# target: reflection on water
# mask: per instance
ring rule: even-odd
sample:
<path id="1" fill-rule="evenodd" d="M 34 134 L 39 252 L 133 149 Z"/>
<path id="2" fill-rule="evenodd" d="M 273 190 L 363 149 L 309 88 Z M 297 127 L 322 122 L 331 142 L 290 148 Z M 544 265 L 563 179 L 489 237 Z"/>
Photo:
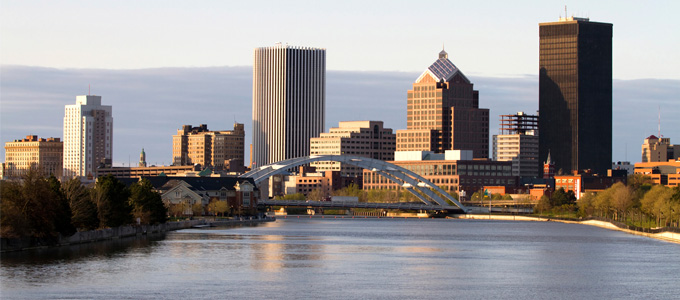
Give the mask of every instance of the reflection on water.
<path id="1" fill-rule="evenodd" d="M 335 299 L 358 298 L 375 299 L 454 298 L 643 298 L 677 298 L 675 287 L 680 278 L 680 246 L 614 231 L 574 224 L 459 220 L 369 219 L 363 220 L 301 219 L 279 221 L 251 227 L 191 229 L 168 233 L 165 237 L 125 240 L 3 255 L 0 269 L 2 298 L 76 298 L 99 299 L 122 298 L 140 299 L 229 298 L 326 298 Z"/>

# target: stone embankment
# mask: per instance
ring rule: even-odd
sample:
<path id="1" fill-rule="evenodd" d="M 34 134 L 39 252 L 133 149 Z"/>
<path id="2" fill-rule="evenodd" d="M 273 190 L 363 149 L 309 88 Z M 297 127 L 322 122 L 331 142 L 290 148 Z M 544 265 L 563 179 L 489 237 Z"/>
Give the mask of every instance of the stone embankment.
<path id="1" fill-rule="evenodd" d="M 628 233 L 657 239 L 675 243 L 680 243 L 680 233 L 670 232 L 651 233 L 632 230 L 625 228 L 621 228 L 609 222 L 597 220 L 574 221 L 566 220 L 554 219 L 543 217 L 537 217 L 513 215 L 495 215 L 473 214 L 468 214 L 466 215 L 457 215 L 453 218 L 466 219 L 482 219 L 520 221 L 552 221 L 566 223 L 589 225 L 608 229 L 622 231 Z"/>
<path id="2" fill-rule="evenodd" d="M 129 237 L 142 236 L 149 234 L 156 234 L 171 231 L 196 227 L 230 226 L 247 225 L 276 220 L 272 218 L 261 219 L 251 218 L 240 218 L 242 219 L 224 220 L 210 220 L 203 219 L 168 222 L 163 224 L 149 225 L 125 226 L 88 231 L 76 232 L 73 236 L 52 238 L 0 238 L 0 252 L 6 252 L 64 246 L 109 240 Z"/>

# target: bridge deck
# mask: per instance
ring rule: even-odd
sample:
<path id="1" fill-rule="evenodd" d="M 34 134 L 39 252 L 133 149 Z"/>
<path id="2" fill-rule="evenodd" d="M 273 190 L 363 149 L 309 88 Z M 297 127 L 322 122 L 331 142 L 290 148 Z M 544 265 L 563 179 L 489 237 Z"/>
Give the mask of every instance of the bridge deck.
<path id="1" fill-rule="evenodd" d="M 384 203 L 362 202 L 315 201 L 303 201 L 269 200 L 260 200 L 257 205 L 274 206 L 288 206 L 330 208 L 360 208 L 383 209 L 393 209 L 416 210 L 433 210 L 437 211 L 444 210 L 460 210 L 460 208 L 456 206 L 431 205 L 414 203 Z"/>

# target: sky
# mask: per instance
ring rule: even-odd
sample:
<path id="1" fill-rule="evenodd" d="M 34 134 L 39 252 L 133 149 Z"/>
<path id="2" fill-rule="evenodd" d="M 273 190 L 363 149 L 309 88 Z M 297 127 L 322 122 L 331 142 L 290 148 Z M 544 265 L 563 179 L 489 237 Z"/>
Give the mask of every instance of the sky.
<path id="1" fill-rule="evenodd" d="M 567 14 L 614 24 L 613 50 L 614 104 L 614 160 L 639 161 L 641 141 L 650 134 L 656 134 L 660 113 L 662 134 L 680 143 L 680 86 L 679 23 L 674 21 L 680 8 L 680 1 L 371 1 L 173 1 L 2 1 L 0 5 L 0 139 L 4 142 L 30 135 L 61 137 L 64 105 L 75 103 L 75 96 L 87 93 L 90 84 L 93 94 L 102 95 L 102 102 L 114 106 L 114 163 L 121 165 L 136 161 L 142 146 L 146 149 L 148 161 L 155 164 L 169 164 L 171 156 L 171 137 L 182 124 L 206 124 L 213 130 L 230 129 L 234 120 L 246 124 L 247 134 L 251 124 L 252 55 L 254 47 L 271 46 L 278 42 L 294 45 L 327 48 L 326 129 L 337 125 L 338 121 L 362 119 L 382 120 L 393 129 L 405 129 L 405 94 L 419 74 L 437 58 L 437 53 L 444 47 L 452 60 L 480 90 L 480 106 L 491 109 L 491 116 L 519 111 L 535 112 L 538 105 L 538 23 L 557 21 L 567 7 Z M 348 104 L 365 106 L 361 113 L 348 109 Z M 497 133 L 497 120 L 491 118 L 491 134 Z"/>

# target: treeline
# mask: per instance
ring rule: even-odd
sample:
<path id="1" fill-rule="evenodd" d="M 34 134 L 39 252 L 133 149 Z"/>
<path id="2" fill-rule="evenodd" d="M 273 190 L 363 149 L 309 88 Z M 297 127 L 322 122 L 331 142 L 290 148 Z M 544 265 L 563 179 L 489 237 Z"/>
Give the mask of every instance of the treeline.
<path id="1" fill-rule="evenodd" d="M 557 190 L 551 197 L 543 196 L 536 207 L 536 211 L 541 213 L 564 214 L 573 214 L 579 217 L 596 217 L 608 219 L 642 227 L 680 227 L 680 185 L 672 188 L 661 185 L 654 185 L 650 177 L 637 174 L 629 176 L 627 185 L 616 183 L 609 188 L 598 193 L 586 193 L 577 202 L 572 191 L 567 193 L 562 190 Z"/>
<path id="2" fill-rule="evenodd" d="M 76 232 L 104 228 L 115 227 L 137 223 L 137 219 L 143 224 L 152 224 L 165 223 L 167 219 L 167 210 L 161 199 L 148 180 L 143 180 L 129 187 L 110 175 L 99 178 L 93 186 L 85 186 L 76 178 L 61 183 L 53 176 L 46 178 L 41 176 L 36 172 L 29 172 L 20 181 L 3 181 L 0 187 L 0 236 L 4 238 L 29 237 L 45 238 L 72 235 Z"/>

